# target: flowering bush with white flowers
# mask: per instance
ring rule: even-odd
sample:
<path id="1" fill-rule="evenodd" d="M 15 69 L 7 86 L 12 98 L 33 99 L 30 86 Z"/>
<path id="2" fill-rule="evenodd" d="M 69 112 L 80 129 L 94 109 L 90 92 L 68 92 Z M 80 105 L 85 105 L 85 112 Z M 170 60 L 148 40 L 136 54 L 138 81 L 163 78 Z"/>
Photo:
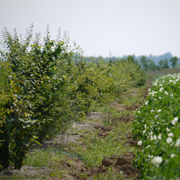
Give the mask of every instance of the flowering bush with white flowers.
<path id="1" fill-rule="evenodd" d="M 137 145 L 142 147 L 138 153 L 133 163 L 134 167 L 140 169 L 140 178 L 145 179 L 179 179 L 180 175 L 180 74 L 174 74 L 161 77 L 154 82 L 152 87 L 149 91 L 147 98 L 143 105 L 137 110 L 133 124 L 133 131 L 134 137 L 139 139 Z"/>

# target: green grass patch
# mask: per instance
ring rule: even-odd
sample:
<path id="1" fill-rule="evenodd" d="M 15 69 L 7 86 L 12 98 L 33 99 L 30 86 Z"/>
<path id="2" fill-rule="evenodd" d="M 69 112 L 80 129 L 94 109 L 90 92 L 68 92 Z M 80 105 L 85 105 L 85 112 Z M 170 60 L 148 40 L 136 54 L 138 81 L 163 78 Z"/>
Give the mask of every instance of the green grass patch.
<path id="1" fill-rule="evenodd" d="M 121 170 L 119 173 L 115 173 L 113 170 L 112 166 L 109 167 L 111 168 L 109 168 L 107 173 L 105 174 L 94 175 L 93 178 L 93 180 L 112 180 L 113 179 L 124 180 L 123 172 Z M 130 178 L 129 180 L 131 180 Z"/>
<path id="2" fill-rule="evenodd" d="M 25 161 L 24 159 L 24 164 L 28 166 L 36 167 L 47 166 L 48 164 L 48 162 L 58 159 L 60 159 L 62 157 L 60 153 L 56 154 L 58 153 L 54 153 L 50 151 L 40 150 L 34 150 L 33 152 L 27 155 Z"/>
<path id="3" fill-rule="evenodd" d="M 101 163 L 104 157 L 109 157 L 113 155 L 121 155 L 125 153 L 132 152 L 136 152 L 135 147 L 128 146 L 124 145 L 127 132 L 130 132 L 132 127 L 130 123 L 124 124 L 126 123 L 121 123 L 117 128 L 111 131 L 110 131 L 109 135 L 104 138 L 100 138 L 97 133 L 97 130 L 96 132 L 92 132 L 88 134 L 85 135 L 81 140 L 85 146 L 86 148 L 87 149 L 81 148 L 83 147 L 77 146 L 75 148 L 76 152 L 81 156 L 82 156 L 83 160 L 89 168 L 90 167 L 95 167 L 101 165 Z"/>

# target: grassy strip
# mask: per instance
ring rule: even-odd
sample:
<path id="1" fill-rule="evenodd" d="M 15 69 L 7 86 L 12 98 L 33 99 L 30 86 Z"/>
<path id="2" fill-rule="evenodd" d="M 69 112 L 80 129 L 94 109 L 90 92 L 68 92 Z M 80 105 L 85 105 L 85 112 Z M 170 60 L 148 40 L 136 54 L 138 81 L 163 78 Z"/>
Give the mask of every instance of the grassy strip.
<path id="1" fill-rule="evenodd" d="M 117 127 L 117 128 L 110 132 L 108 136 L 104 138 L 100 138 L 97 133 L 98 132 L 93 132 L 89 134 L 86 134 L 81 140 L 85 146 L 87 148 L 85 149 L 81 148 L 83 147 L 77 146 L 75 148 L 79 155 L 83 157 L 83 161 L 85 162 L 88 167 L 95 167 L 101 165 L 102 161 L 104 157 L 109 157 L 113 155 L 121 155 L 128 152 L 133 152 L 135 151 L 134 147 L 126 146 L 124 146 L 127 131 L 128 132 L 130 132 L 131 128 L 131 123 L 126 123 L 128 124 L 122 123 Z"/>
<path id="2" fill-rule="evenodd" d="M 178 179 L 180 176 L 180 150 L 179 152 L 180 144 L 180 135 L 179 137 L 180 121 L 179 119 L 180 115 L 180 111 L 179 107 L 180 99 L 179 89 L 180 85 L 180 74 L 176 74 L 172 75 L 168 75 L 160 78 L 155 81 L 151 90 L 150 90 L 146 100 L 139 110 L 136 113 L 133 125 L 133 134 L 140 139 L 138 143 L 142 148 L 138 153 L 136 158 L 134 161 L 134 166 L 142 171 L 140 177 L 143 179 Z"/>
<path id="3" fill-rule="evenodd" d="M 107 104 L 105 104 L 101 106 L 97 105 L 98 106 L 94 107 L 94 111 L 102 112 L 107 114 L 107 116 L 103 121 L 99 122 L 105 126 L 109 126 L 113 129 L 109 132 L 109 135 L 104 138 L 99 137 L 98 135 L 98 131 L 94 131 L 84 134 L 80 140 L 83 143 L 84 147 L 76 145 L 72 145 L 73 151 L 83 158 L 83 160 L 89 169 L 90 168 L 100 166 L 101 166 L 103 158 L 106 157 L 111 157 L 112 155 L 116 155 L 120 156 L 124 154 L 132 153 L 136 154 L 138 150 L 137 147 L 131 146 L 125 143 L 127 142 L 126 139 L 127 134 L 131 133 L 132 127 L 132 122 L 126 122 L 128 123 L 120 122 L 116 123 L 116 118 L 129 114 L 133 116 L 134 116 L 135 112 L 133 111 L 124 111 L 120 112 L 110 108 Z M 130 106 L 135 103 L 137 103 L 142 100 L 142 97 L 140 97 L 141 91 L 142 91 L 144 87 L 140 87 L 142 88 L 135 89 L 138 91 L 136 95 L 135 96 L 131 95 L 126 96 L 121 102 L 124 106 L 126 105 Z M 99 174 L 98 176 L 94 176 L 93 179 L 105 180 L 106 178 L 107 180 L 114 179 L 124 179 L 123 173 L 122 172 L 118 173 L 113 172 L 112 168 L 110 166 L 108 173 L 105 175 Z"/>

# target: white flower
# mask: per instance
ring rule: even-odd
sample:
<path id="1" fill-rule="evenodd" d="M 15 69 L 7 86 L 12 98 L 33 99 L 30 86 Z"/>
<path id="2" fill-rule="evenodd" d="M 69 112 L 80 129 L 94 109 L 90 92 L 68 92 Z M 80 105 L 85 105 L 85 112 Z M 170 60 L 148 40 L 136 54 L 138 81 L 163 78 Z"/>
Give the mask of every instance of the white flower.
<path id="1" fill-rule="evenodd" d="M 174 134 L 172 132 L 168 134 L 169 137 L 174 136 Z"/>
<path id="2" fill-rule="evenodd" d="M 159 140 L 161 140 L 161 136 L 163 135 L 159 134 L 158 137 Z"/>
<path id="3" fill-rule="evenodd" d="M 172 80 L 169 80 L 169 82 L 172 82 Z"/>
<path id="4" fill-rule="evenodd" d="M 172 120 L 171 123 L 173 125 L 175 125 L 176 121 L 174 120 Z"/>
<path id="5" fill-rule="evenodd" d="M 155 156 L 151 161 L 151 163 L 155 165 L 156 167 L 160 167 L 159 166 L 162 162 L 163 160 L 161 156 Z"/>
<path id="6" fill-rule="evenodd" d="M 161 112 L 161 109 L 160 109 L 158 110 L 157 111 L 157 112 Z"/>
<path id="7" fill-rule="evenodd" d="M 180 138 L 178 139 L 177 140 L 175 146 L 176 147 L 180 147 Z"/>
<path id="8" fill-rule="evenodd" d="M 170 144 L 173 140 L 171 139 L 173 138 L 169 137 L 166 139 L 166 143 Z"/>
<path id="9" fill-rule="evenodd" d="M 146 123 L 144 126 L 146 130 Z"/>
<path id="10" fill-rule="evenodd" d="M 171 154 L 170 156 L 171 158 L 175 157 L 175 154 Z"/>
<path id="11" fill-rule="evenodd" d="M 171 124 L 175 125 L 178 120 L 178 117 L 175 117 L 171 122 Z"/>
<path id="12" fill-rule="evenodd" d="M 148 101 L 145 101 L 145 105 L 148 105 Z"/>
<path id="13" fill-rule="evenodd" d="M 173 119 L 177 122 L 178 121 L 178 117 L 176 117 Z"/>
<path id="14" fill-rule="evenodd" d="M 155 111 L 153 110 L 150 111 L 151 113 Z"/>
<path id="15" fill-rule="evenodd" d="M 152 135 L 151 134 L 150 140 L 153 140 L 154 139 Z"/>
<path id="16" fill-rule="evenodd" d="M 148 155 L 149 158 L 153 158 L 153 155 Z"/>
<path id="17" fill-rule="evenodd" d="M 142 145 L 142 141 L 141 140 L 137 142 L 137 145 L 141 146 Z"/>
<path id="18" fill-rule="evenodd" d="M 168 93 L 169 92 L 165 91 L 165 94 L 168 95 Z"/>
<path id="19" fill-rule="evenodd" d="M 157 140 L 157 138 L 155 134 L 153 138 L 155 140 Z"/>
<path id="20" fill-rule="evenodd" d="M 173 92 L 172 94 L 169 95 L 172 96 L 173 96 Z"/>
<path id="21" fill-rule="evenodd" d="M 140 111 L 137 112 L 140 113 Z"/>
<path id="22" fill-rule="evenodd" d="M 159 98 L 160 99 L 161 99 L 160 95 Z"/>
<path id="23" fill-rule="evenodd" d="M 145 147 L 148 148 L 151 146 L 149 145 L 147 146 Z"/>
<path id="24" fill-rule="evenodd" d="M 167 132 L 171 131 L 167 126 L 166 130 Z"/>
<path id="25" fill-rule="evenodd" d="M 157 115 L 154 117 L 157 118 L 159 116 Z"/>
<path id="26" fill-rule="evenodd" d="M 159 86 L 164 86 L 161 84 L 159 84 Z"/>
<path id="27" fill-rule="evenodd" d="M 156 86 L 157 86 L 157 82 L 154 82 L 153 85 Z"/>
<path id="28" fill-rule="evenodd" d="M 147 130 L 143 130 L 143 135 L 146 131 Z"/>
<path id="29" fill-rule="evenodd" d="M 161 87 L 159 91 L 162 92 L 163 88 Z"/>

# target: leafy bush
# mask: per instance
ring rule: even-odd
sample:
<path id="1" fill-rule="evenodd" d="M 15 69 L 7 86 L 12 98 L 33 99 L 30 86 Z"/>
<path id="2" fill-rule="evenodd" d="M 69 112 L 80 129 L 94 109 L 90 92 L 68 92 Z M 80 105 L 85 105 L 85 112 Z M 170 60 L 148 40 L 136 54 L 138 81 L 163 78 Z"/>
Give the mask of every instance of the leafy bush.
<path id="1" fill-rule="evenodd" d="M 134 161 L 134 166 L 141 170 L 141 178 L 148 179 L 178 179 L 180 176 L 180 150 L 179 152 L 180 144 L 180 137 L 179 133 L 180 125 L 180 111 L 179 107 L 180 101 L 180 96 L 179 92 L 180 84 L 180 74 L 174 74 L 165 76 L 158 79 L 153 83 L 153 87 L 149 91 L 149 93 L 146 100 L 142 106 L 137 112 L 133 124 L 133 135 L 139 139 L 138 143 L 142 148 L 137 155 L 136 159 Z"/>
<path id="2" fill-rule="evenodd" d="M 6 62 L 9 64 L 9 68 L 12 69 L 12 73 L 5 74 L 4 82 L 10 82 L 9 87 L 11 84 L 15 85 L 16 91 L 12 92 L 12 88 L 8 89 L 2 86 L 3 94 L 3 98 L 10 90 L 11 94 L 7 103 L 4 102 L 0 105 L 4 107 L 1 110 L 4 115 L 4 119 L 2 119 L 2 136 L 5 141 L 1 147 L 2 152 L 6 145 L 6 151 L 9 147 L 9 157 L 5 157 L 7 161 L 11 160 L 13 166 L 18 169 L 21 168 L 23 159 L 28 151 L 32 142 L 38 143 L 47 135 L 51 134 L 60 126 L 62 126 L 62 122 L 67 120 L 69 115 L 70 109 L 61 88 L 64 84 L 64 80 L 60 77 L 56 77 L 57 61 L 60 61 L 62 53 L 65 54 L 65 49 L 63 41 L 57 42 L 51 41 L 49 37 L 49 32 L 47 32 L 47 36 L 44 40 L 44 44 L 42 48 L 39 43 L 39 37 L 37 36 L 29 52 L 28 50 L 32 36 L 32 28 L 31 28 L 24 43 L 21 44 L 16 32 L 12 37 L 7 30 L 4 33 L 4 42 L 8 50 L 5 53 L 1 51 L 1 58 L 2 62 Z M 4 166 L 1 160 L 2 167 L 7 168 L 7 166 Z M 62 110 L 61 107 L 65 108 L 67 111 Z M 12 77 L 14 72 L 16 78 Z"/>

